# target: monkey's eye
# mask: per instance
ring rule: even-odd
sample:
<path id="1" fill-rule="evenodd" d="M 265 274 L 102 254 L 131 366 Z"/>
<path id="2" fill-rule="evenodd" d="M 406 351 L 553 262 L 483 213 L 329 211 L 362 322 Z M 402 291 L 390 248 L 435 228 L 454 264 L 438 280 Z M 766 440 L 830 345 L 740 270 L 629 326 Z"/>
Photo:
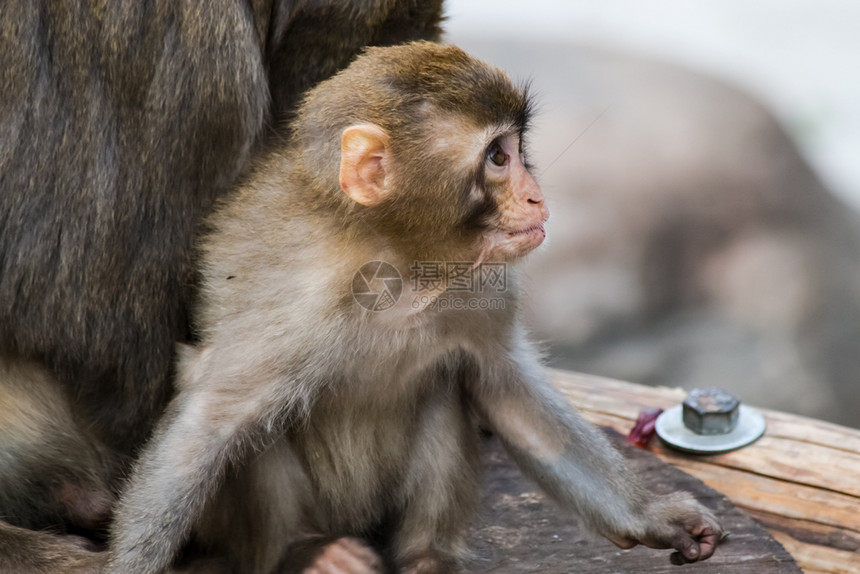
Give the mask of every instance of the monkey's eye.
<path id="1" fill-rule="evenodd" d="M 493 142 L 488 149 L 487 154 L 488 159 L 495 165 L 500 167 L 505 165 L 508 158 L 508 156 L 504 151 L 501 146 L 498 142 Z"/>

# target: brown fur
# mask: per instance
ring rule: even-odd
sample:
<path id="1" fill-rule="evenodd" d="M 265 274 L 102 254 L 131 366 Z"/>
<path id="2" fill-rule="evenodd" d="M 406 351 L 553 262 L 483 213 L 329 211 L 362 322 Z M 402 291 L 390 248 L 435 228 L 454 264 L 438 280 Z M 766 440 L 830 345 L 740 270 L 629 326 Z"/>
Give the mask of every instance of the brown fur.
<path id="1" fill-rule="evenodd" d="M 89 535 L 97 538 L 104 535 L 114 497 L 111 485 L 112 468 L 108 449 L 78 423 L 63 392 L 46 370 L 34 364 L 0 361 L 0 444 L 4 445 L 0 459 L 0 506 L 5 520 L 27 528 L 49 527 L 56 532 L 69 532 Z"/>
<path id="2" fill-rule="evenodd" d="M 302 92 L 347 64 L 363 45 L 437 36 L 442 1 L 305 2 L 293 2 L 185 2 L 162 1 L 146 4 L 25 2 L 3 4 L 0 20 L 9 34 L 0 35 L 0 59 L 4 141 L 0 155 L 0 349 L 48 363 L 73 390 L 83 411 L 96 422 L 105 441 L 127 450 L 139 445 L 171 392 L 168 381 L 174 341 L 184 339 L 193 273 L 189 255 L 195 225 L 236 179 L 253 147 L 262 143 L 266 127 L 288 118 Z"/>
<path id="3" fill-rule="evenodd" d="M 0 355 L 6 363 L 41 364 L 60 385 L 42 415 L 60 408 L 72 412 L 70 426 L 62 430 L 83 452 L 102 447 L 107 461 L 89 468 L 90 458 L 74 461 L 55 457 L 56 444 L 35 441 L 39 434 L 21 437 L 21 426 L 0 406 L 0 458 L 15 456 L 15 465 L 0 465 L 0 515 L 16 524 L 36 528 L 57 527 L 57 516 L 71 508 L 97 514 L 75 490 L 63 487 L 57 495 L 31 487 L 29 477 L 64 463 L 61 475 L 97 475 L 110 492 L 171 398 L 175 342 L 191 338 L 188 317 L 195 290 L 195 266 L 191 250 L 197 226 L 219 197 L 232 187 L 254 149 L 279 141 L 277 126 L 290 118 L 303 91 L 345 66 L 363 46 L 438 36 L 442 0 L 244 0 L 120 2 L 97 0 L 70 2 L 0 2 L 0 238 Z M 55 572 L 63 569 L 22 565 L 16 571 Z"/>
<path id="4" fill-rule="evenodd" d="M 65 536 L 61 537 L 47 532 L 35 532 L 0 522 L 0 571 L 17 574 L 35 572 L 39 573 L 98 574 L 105 560 L 105 553 L 96 551 L 92 548 L 88 548 L 83 539 L 79 540 Z"/>
<path id="5" fill-rule="evenodd" d="M 498 434 L 520 466 L 560 502 L 582 514 L 595 529 L 622 545 L 641 543 L 680 549 L 689 561 L 710 556 L 721 530 L 712 515 L 684 493 L 659 499 L 644 490 L 600 432 L 583 421 L 553 389 L 518 319 L 516 276 L 512 266 L 500 307 L 476 309 L 490 295 L 476 291 L 437 291 L 463 308 L 446 311 L 413 302 L 421 293 L 406 280 L 400 300 L 383 312 L 363 309 L 350 291 L 356 271 L 367 261 L 388 261 L 406 279 L 415 260 L 480 263 L 514 261 L 541 242 L 547 211 L 520 149 L 526 127 L 528 97 L 500 72 L 451 47 L 418 43 L 369 50 L 347 69 L 311 91 L 300 108 L 289 142 L 263 159 L 248 180 L 210 219 L 212 231 L 202 243 L 204 284 L 198 314 L 201 344 L 184 352 L 179 368 L 180 391 L 140 460 L 121 501 L 111 539 L 108 574 L 154 574 L 170 564 L 184 540 L 193 535 L 203 546 L 221 549 L 237 572 L 266 573 L 278 564 L 278 541 L 296 548 L 314 541 L 351 537 L 367 538 L 398 573 L 429 574 L 455 573 L 464 554 L 464 529 L 475 506 L 478 466 L 476 426 L 480 420 Z M 471 130 L 471 162 L 450 155 L 470 146 L 440 146 Z M 290 569 L 300 559 L 287 549 L 279 567 Z"/>

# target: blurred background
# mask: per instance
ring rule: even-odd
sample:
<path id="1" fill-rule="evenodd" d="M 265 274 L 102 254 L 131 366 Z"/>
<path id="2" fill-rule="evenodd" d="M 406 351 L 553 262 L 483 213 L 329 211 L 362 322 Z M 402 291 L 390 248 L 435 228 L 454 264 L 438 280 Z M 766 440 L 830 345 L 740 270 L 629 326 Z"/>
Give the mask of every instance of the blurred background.
<path id="1" fill-rule="evenodd" d="M 529 148 L 551 210 L 548 243 L 529 259 L 529 323 L 555 366 L 643 383 L 686 387 L 718 386 L 737 393 L 745 402 L 860 427 L 860 72 L 860 4 L 854 0 L 652 0 L 647 3 L 635 0 L 447 0 L 447 40 L 507 70 L 513 78 L 529 82 L 539 104 Z"/>

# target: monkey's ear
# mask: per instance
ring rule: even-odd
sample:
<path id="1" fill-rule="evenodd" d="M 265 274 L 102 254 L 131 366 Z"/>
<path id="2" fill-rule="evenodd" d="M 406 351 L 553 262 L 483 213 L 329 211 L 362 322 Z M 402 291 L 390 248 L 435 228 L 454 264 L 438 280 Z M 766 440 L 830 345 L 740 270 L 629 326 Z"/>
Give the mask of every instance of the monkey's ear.
<path id="1" fill-rule="evenodd" d="M 361 124 L 346 128 L 342 133 L 340 173 L 340 185 L 344 192 L 353 200 L 361 205 L 370 206 L 377 204 L 383 199 L 387 191 L 385 180 L 387 174 L 389 137 L 385 130 L 373 124 Z"/>

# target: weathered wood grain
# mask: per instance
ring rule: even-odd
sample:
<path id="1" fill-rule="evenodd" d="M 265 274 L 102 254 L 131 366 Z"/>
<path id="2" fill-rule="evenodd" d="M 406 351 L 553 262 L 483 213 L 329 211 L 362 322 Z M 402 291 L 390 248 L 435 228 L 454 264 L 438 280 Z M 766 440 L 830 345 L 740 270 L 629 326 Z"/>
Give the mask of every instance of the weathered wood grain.
<path id="1" fill-rule="evenodd" d="M 484 519 L 475 530 L 470 544 L 477 555 L 468 566 L 468 572 L 475 574 L 503 573 L 512 574 L 573 574 L 652 573 L 679 574 L 682 570 L 691 574 L 714 574 L 730 572 L 734 574 L 799 574 L 800 569 L 790 556 L 763 527 L 737 508 L 724 496 L 647 452 L 625 445 L 619 434 L 613 433 L 617 443 L 627 457 L 630 465 L 647 483 L 654 492 L 666 492 L 681 489 L 687 490 L 716 512 L 724 526 L 731 534 L 708 561 L 680 568 L 669 563 L 670 552 L 641 548 L 622 551 L 604 539 L 588 532 L 577 518 L 560 510 L 521 475 L 495 440 L 485 443 L 485 476 L 483 492 Z"/>
<path id="2" fill-rule="evenodd" d="M 765 526 L 785 547 L 807 573 L 860 574 L 860 431 L 807 418 L 761 409 L 768 425 L 765 435 L 754 444 L 738 451 L 712 456 L 695 456 L 672 451 L 655 439 L 650 449 L 659 457 L 721 492 Z M 590 420 L 627 434 L 641 408 L 668 408 L 681 401 L 686 393 L 678 389 L 655 388 L 590 376 L 558 371 L 554 371 L 552 376 L 563 393 Z"/>

